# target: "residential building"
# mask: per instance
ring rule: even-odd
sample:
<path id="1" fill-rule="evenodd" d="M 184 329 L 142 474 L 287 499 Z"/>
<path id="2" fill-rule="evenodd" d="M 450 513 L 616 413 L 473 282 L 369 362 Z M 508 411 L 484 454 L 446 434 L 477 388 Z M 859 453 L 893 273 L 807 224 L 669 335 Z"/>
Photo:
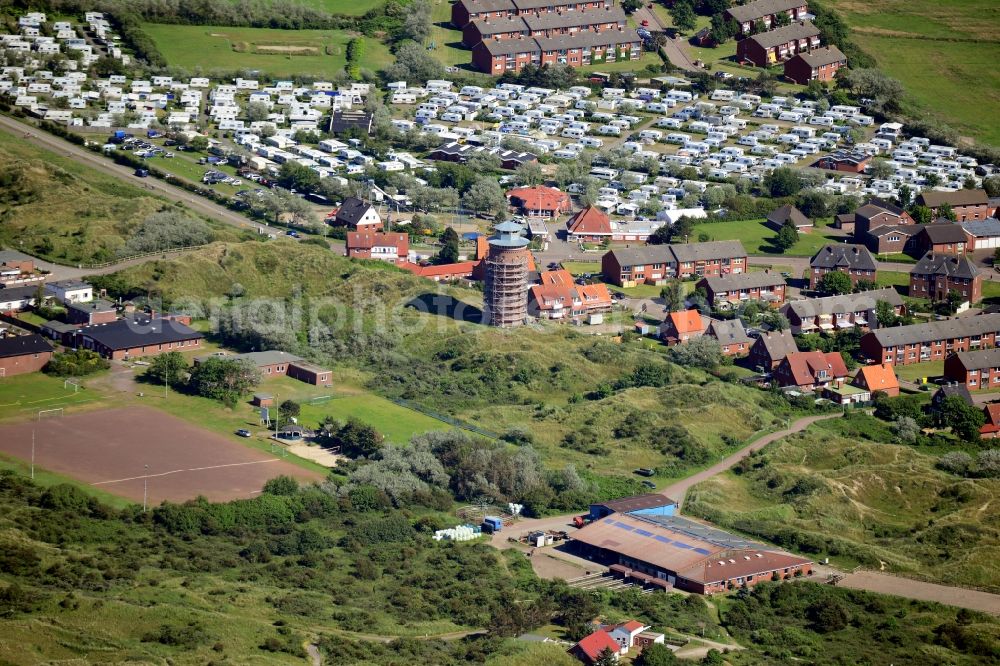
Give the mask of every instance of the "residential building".
<path id="1" fill-rule="evenodd" d="M 907 310 L 901 297 L 894 288 L 883 288 L 856 293 L 791 301 L 780 310 L 788 318 L 792 334 L 815 333 L 830 333 L 835 331 L 855 328 L 865 331 L 879 327 L 876 314 L 879 301 L 890 305 L 895 316 L 903 316 Z"/>
<path id="2" fill-rule="evenodd" d="M 616 658 L 621 652 L 621 647 L 618 643 L 605 629 L 601 628 L 580 640 L 568 652 L 586 664 L 596 664 L 606 651 L 610 651 Z"/>
<path id="3" fill-rule="evenodd" d="M 967 238 L 966 243 L 966 247 L 968 251 L 987 250 L 994 250 L 1000 247 L 1000 220 L 993 218 L 987 218 L 986 220 L 972 221 L 968 221 L 961 223 Z"/>
<path id="4" fill-rule="evenodd" d="M 790 204 L 786 204 L 771 212 L 767 218 L 767 223 L 772 227 L 779 230 L 785 223 L 790 221 L 799 232 L 807 232 L 814 227 L 813 221 L 807 217 L 798 209 Z"/>
<path id="5" fill-rule="evenodd" d="M 760 368 L 764 372 L 770 372 L 777 367 L 782 360 L 789 355 L 798 351 L 797 345 L 791 332 L 787 331 L 771 331 L 758 336 L 751 346 L 749 354 L 749 361 L 752 368 Z"/>
<path id="6" fill-rule="evenodd" d="M 840 386 L 847 376 L 848 372 L 843 358 L 839 352 L 805 351 L 790 353 L 780 362 L 774 372 L 774 378 L 781 387 L 794 387 L 806 391 L 818 390 L 831 386 Z"/>
<path id="7" fill-rule="evenodd" d="M 76 325 L 89 325 L 110 323 L 118 319 L 118 311 L 114 303 L 101 299 L 84 302 L 67 302 L 66 307 L 66 322 Z"/>
<path id="8" fill-rule="evenodd" d="M 543 186 L 535 186 L 533 187 L 520 187 L 509 190 L 506 195 L 511 205 L 519 209 L 521 214 L 528 217 L 534 217 L 553 218 L 571 209 L 571 200 L 569 194 L 556 188 Z"/>
<path id="9" fill-rule="evenodd" d="M 621 29 L 613 29 L 600 32 L 587 30 L 569 34 L 563 34 L 546 37 L 531 37 L 498 40 L 490 39 L 479 42 L 472 50 L 472 64 L 480 71 L 497 76 L 509 71 L 517 73 L 528 63 L 536 66 L 563 64 L 576 67 L 634 60 L 638 60 L 641 55 L 641 40 L 634 32 Z"/>
<path id="10" fill-rule="evenodd" d="M 528 13 L 515 16 L 482 19 L 469 22 L 462 30 L 464 45 L 471 48 L 483 41 L 492 40 L 522 39 L 529 37 L 541 37 L 545 38 L 573 34 L 585 31 L 601 32 L 612 30 L 623 30 L 626 26 L 626 15 L 620 7 L 607 6 L 602 8 L 590 11 L 541 13 Z"/>
<path id="11" fill-rule="evenodd" d="M 786 281 L 780 274 L 766 270 L 707 277 L 697 282 L 697 288 L 704 288 L 710 305 L 715 309 L 727 309 L 751 301 L 762 301 L 774 306 L 780 305 L 785 301 Z"/>
<path id="12" fill-rule="evenodd" d="M 804 19 L 807 13 L 807 3 L 803 0 L 755 0 L 742 5 L 735 5 L 725 10 L 725 15 L 735 21 L 740 27 L 740 34 L 747 35 L 751 34 L 755 25 L 759 20 L 769 31 L 777 23 L 778 15 L 783 14 L 791 21 Z"/>
<path id="13" fill-rule="evenodd" d="M 877 281 L 877 262 L 870 252 L 864 245 L 854 244 L 827 244 L 810 259 L 810 271 L 809 282 L 811 290 L 817 289 L 824 275 L 831 272 L 840 272 L 849 276 L 853 287 L 861 280 L 872 282 Z"/>
<path id="14" fill-rule="evenodd" d="M 529 312 L 535 316 L 553 319 L 577 319 L 593 314 L 609 312 L 612 306 L 612 299 L 606 285 L 600 283 L 581 285 L 575 284 L 573 277 L 567 270 L 544 271 L 540 275 L 541 284 L 530 286 Z"/>
<path id="15" fill-rule="evenodd" d="M 570 218 L 567 222 L 567 231 L 569 236 L 575 240 L 600 242 L 612 236 L 613 232 L 610 217 L 607 213 L 595 206 L 588 206 Z"/>
<path id="16" fill-rule="evenodd" d="M 1000 349 L 996 348 L 975 351 L 957 352 L 944 359 L 944 377 L 949 380 L 966 386 L 970 391 L 981 390 L 1000 390 Z"/>
<path id="17" fill-rule="evenodd" d="M 677 270 L 676 260 L 670 245 L 651 245 L 642 247 L 614 249 L 602 256 L 602 275 L 606 281 L 622 287 L 631 287 L 641 284 L 662 284 L 667 280 L 676 276 Z"/>
<path id="18" fill-rule="evenodd" d="M 811 81 L 828 82 L 834 80 L 839 69 L 847 66 L 847 58 L 835 45 L 821 48 L 816 48 L 804 53 L 799 53 L 786 61 L 784 65 L 784 74 L 785 78 L 800 85 L 806 85 Z"/>
<path id="19" fill-rule="evenodd" d="M 917 256 L 922 256 L 927 253 L 961 255 L 965 254 L 967 247 L 967 236 L 964 228 L 960 225 L 943 218 L 940 218 L 931 224 L 921 225 L 918 232 L 913 238 L 913 248 Z"/>
<path id="20" fill-rule="evenodd" d="M 701 316 L 696 309 L 670 312 L 667 316 L 660 328 L 660 337 L 669 345 L 684 344 L 697 337 L 704 335 L 710 320 Z"/>
<path id="21" fill-rule="evenodd" d="M 653 643 L 663 643 L 665 637 L 661 634 L 649 631 L 650 627 L 635 620 L 631 620 L 605 629 L 620 646 L 620 655 L 628 654 L 631 648 L 641 649 Z"/>
<path id="22" fill-rule="evenodd" d="M 989 198 L 984 189 L 963 189 L 955 191 L 926 190 L 917 195 L 915 203 L 929 207 L 936 218 L 939 214 L 939 210 L 942 205 L 949 204 L 958 222 L 984 220 L 990 217 L 990 209 Z"/>
<path id="23" fill-rule="evenodd" d="M 39 371 L 46 365 L 51 358 L 53 351 L 52 347 L 41 335 L 33 334 L 21 336 L 11 336 L 0 338 L 0 378 L 9 377 Z"/>
<path id="24" fill-rule="evenodd" d="M 701 594 L 723 592 L 744 586 L 752 587 L 760 582 L 811 574 L 813 563 L 808 560 L 680 516 L 649 516 L 627 513 L 618 513 L 591 522 L 575 532 L 569 545 L 581 556 L 608 565 L 611 573 L 657 589 L 675 589 Z"/>
<path id="25" fill-rule="evenodd" d="M 931 397 L 930 410 L 932 413 L 940 411 L 941 403 L 947 398 L 952 397 L 957 397 L 967 405 L 974 406 L 974 401 L 968 388 L 963 384 L 954 383 L 941 386 Z"/>
<path id="26" fill-rule="evenodd" d="M 729 357 L 743 357 L 748 355 L 753 341 L 747 333 L 740 319 L 736 318 L 731 320 L 712 320 L 705 332 L 705 336 L 714 338 L 718 341 L 723 355 Z"/>
<path id="27" fill-rule="evenodd" d="M 873 394 L 880 392 L 884 393 L 889 397 L 895 397 L 899 395 L 900 389 L 898 381 L 892 366 L 887 364 L 861 366 L 853 381 L 853 385 L 863 389 Z"/>
<path id="28" fill-rule="evenodd" d="M 12 287 L 0 288 L 0 313 L 5 313 L 10 314 L 25 310 L 30 307 L 36 305 L 35 301 L 38 294 L 38 286 L 22 286 L 20 287 Z"/>
<path id="29" fill-rule="evenodd" d="M 485 40 L 498 40 L 519 39 L 530 35 L 530 31 L 523 18 L 518 16 L 506 16 L 502 17 L 487 18 L 471 21 L 462 28 L 462 44 L 470 49 Z"/>
<path id="30" fill-rule="evenodd" d="M 678 277 L 683 278 L 698 276 L 704 276 L 725 275 L 743 273 L 747 270 L 747 254 L 741 243 L 735 240 L 727 240 L 682 244 L 676 244 L 670 245 L 676 261 Z"/>
<path id="31" fill-rule="evenodd" d="M 864 172 L 871 160 L 871 156 L 863 152 L 843 149 L 839 149 L 834 152 L 818 159 L 812 166 L 816 168 L 859 174 Z M 851 227 L 853 230 L 854 214 L 845 214 L 850 217 Z M 788 66 L 786 62 L 786 76 L 788 76 Z"/>
<path id="32" fill-rule="evenodd" d="M 334 224 L 358 231 L 376 231 L 382 228 L 382 221 L 377 209 L 370 203 L 356 197 L 347 197 L 337 210 L 334 219 Z"/>
<path id="33" fill-rule="evenodd" d="M 902 253 L 907 246 L 911 237 L 919 230 L 913 228 L 915 223 L 911 216 L 901 208 L 885 201 L 874 199 L 855 210 L 855 224 L 854 235 L 856 240 L 862 242 L 875 253 Z"/>
<path id="34" fill-rule="evenodd" d="M 363 110 L 336 109 L 331 113 L 329 131 L 335 135 L 340 135 L 350 131 L 356 131 L 367 135 L 371 133 L 374 114 Z"/>
<path id="35" fill-rule="evenodd" d="M 995 346 L 1000 329 L 1000 313 L 957 318 L 914 325 L 882 328 L 870 332 L 862 337 L 860 345 L 862 353 L 872 362 L 896 365 L 906 365 L 929 361 L 942 361 L 953 353 L 991 348 Z"/>
<path id="36" fill-rule="evenodd" d="M 767 67 L 787 60 L 796 55 L 819 47 L 821 43 L 819 30 L 811 22 L 803 21 L 790 24 L 740 40 L 737 44 L 737 60 L 741 62 L 750 62 L 760 67 Z"/>
<path id="37" fill-rule="evenodd" d="M 63 281 L 46 283 L 44 289 L 46 294 L 55 297 L 61 304 L 88 302 L 94 299 L 93 288 L 89 283 L 78 280 L 65 280 Z"/>
<path id="38" fill-rule="evenodd" d="M 346 256 L 353 258 L 374 259 L 400 264 L 407 262 L 409 253 L 408 233 L 363 231 L 347 232 L 346 243 Z"/>
<path id="39" fill-rule="evenodd" d="M 677 513 L 679 506 L 678 502 L 660 493 L 646 493 L 637 495 L 599 502 L 591 503 L 588 515 L 591 520 L 596 520 L 617 513 L 623 513 L 654 516 L 672 516 Z"/>
<path id="40" fill-rule="evenodd" d="M 855 227 L 855 217 L 853 213 L 846 213 L 844 214 L 839 214 L 835 216 L 832 226 L 835 228 L 840 229 L 846 232 L 853 234 Z"/>
<path id="41" fill-rule="evenodd" d="M 593 11 L 611 6 L 604 0 L 459 0 L 451 6 L 452 25 L 462 30 L 470 21 L 525 15 L 534 15 L 548 13 L 569 14 L 575 12 Z"/>
<path id="42" fill-rule="evenodd" d="M 983 410 L 986 418 L 984 424 L 980 430 L 980 437 L 984 439 L 994 439 L 1000 436 L 1000 403 L 989 403 L 983 406 Z"/>
<path id="43" fill-rule="evenodd" d="M 909 296 L 929 299 L 933 301 L 942 301 L 947 299 L 949 292 L 954 291 L 959 293 L 965 302 L 976 303 L 982 300 L 982 290 L 983 274 L 968 257 L 951 254 L 939 254 L 930 252 L 921 258 L 911 270 L 909 284 Z"/>
<path id="44" fill-rule="evenodd" d="M 152 318 L 147 315 L 136 315 L 135 317 L 120 319 L 110 323 L 93 325 L 78 329 L 74 336 L 74 347 L 97 351 L 103 357 L 115 360 L 126 360 L 137 357 L 154 355 L 171 351 L 188 351 L 200 348 L 204 335 L 173 319 L 159 318 Z"/>

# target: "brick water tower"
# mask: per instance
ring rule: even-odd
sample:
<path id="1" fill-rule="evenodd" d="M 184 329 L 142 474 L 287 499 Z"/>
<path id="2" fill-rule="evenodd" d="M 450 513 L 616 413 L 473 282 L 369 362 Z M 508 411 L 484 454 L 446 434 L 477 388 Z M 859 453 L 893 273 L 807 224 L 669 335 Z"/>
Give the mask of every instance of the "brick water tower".
<path id="1" fill-rule="evenodd" d="M 496 234 L 488 239 L 489 249 L 485 262 L 486 273 L 484 295 L 484 323 L 495 327 L 508 328 L 524 325 L 527 314 L 528 276 L 531 257 L 528 247 L 529 241 L 521 235 L 523 227 L 515 222 L 504 222 L 495 227 Z"/>

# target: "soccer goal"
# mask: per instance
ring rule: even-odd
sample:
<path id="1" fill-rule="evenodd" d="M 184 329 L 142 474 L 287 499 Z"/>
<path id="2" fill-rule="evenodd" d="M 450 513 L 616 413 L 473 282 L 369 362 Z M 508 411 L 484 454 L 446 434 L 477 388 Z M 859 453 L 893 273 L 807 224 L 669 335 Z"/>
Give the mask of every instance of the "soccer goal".
<path id="1" fill-rule="evenodd" d="M 39 410 L 37 414 L 37 421 L 46 420 L 56 418 L 61 418 L 63 415 L 63 408 L 51 408 L 53 409 Z"/>
<path id="2" fill-rule="evenodd" d="M 70 379 L 64 379 L 64 390 L 68 390 L 71 386 L 74 393 L 77 393 L 81 387 L 78 380 Z"/>

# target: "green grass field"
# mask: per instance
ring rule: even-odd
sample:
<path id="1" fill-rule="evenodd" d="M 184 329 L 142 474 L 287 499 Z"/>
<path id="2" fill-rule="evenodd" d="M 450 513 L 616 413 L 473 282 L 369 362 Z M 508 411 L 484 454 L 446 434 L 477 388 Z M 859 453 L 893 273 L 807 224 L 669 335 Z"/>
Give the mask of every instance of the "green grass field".
<path id="1" fill-rule="evenodd" d="M 384 435 L 389 442 L 403 444 L 415 435 L 434 430 L 444 430 L 452 428 L 447 424 L 421 413 L 396 404 L 382 397 L 369 393 L 362 393 L 355 395 L 334 396 L 330 399 L 302 405 L 302 422 L 307 425 L 316 425 L 327 415 L 343 422 L 352 417 L 371 425 Z"/>
<path id="2" fill-rule="evenodd" d="M 86 380 L 78 380 L 85 386 L 76 392 L 72 387 L 64 388 L 64 380 L 37 372 L 4 378 L 0 378 L 0 420 L 22 420 L 35 417 L 40 410 L 62 408 L 67 411 L 80 407 L 100 405 L 106 402 L 104 393 L 99 390 L 86 388 Z"/>
<path id="3" fill-rule="evenodd" d="M 831 0 L 830 5 L 841 12 L 850 26 L 859 45 L 876 59 L 879 65 L 887 74 L 900 80 L 909 94 L 912 110 L 932 114 L 958 130 L 962 136 L 1000 147 L 1000 126 L 995 121 L 995 114 L 983 112 L 1000 104 L 1000 42 L 997 32 L 997 4 L 989 0 L 952 0 L 943 3 L 932 0 L 888 0 L 878 3 L 867 3 L 860 0 Z"/>
<path id="4" fill-rule="evenodd" d="M 346 64 L 346 45 L 354 36 L 344 31 L 310 30 L 277 30 L 273 29 L 153 24 L 144 24 L 143 28 L 155 42 L 169 64 L 194 70 L 211 71 L 259 70 L 274 76 L 310 75 L 320 77 L 330 77 L 341 72 Z M 386 45 L 377 40 L 365 38 L 366 45 L 364 67 L 374 70 L 382 69 L 393 61 Z"/>
<path id="5" fill-rule="evenodd" d="M 306 4 L 317 9 L 334 14 L 350 15 L 355 16 L 364 14 L 371 9 L 381 4 L 381 0 L 308 0 Z"/>
<path id="6" fill-rule="evenodd" d="M 710 240 L 739 240 L 750 255 L 763 254 L 781 256 L 772 245 L 772 240 L 777 233 L 772 227 L 766 226 L 763 220 L 734 221 L 703 223 L 695 226 L 692 235 L 692 240 L 696 240 L 702 233 L 708 235 Z M 807 233 L 800 233 L 797 243 L 783 255 L 790 256 L 812 256 L 829 242 L 840 243 L 843 237 L 825 234 L 825 225 L 818 223 L 816 227 Z"/>
<path id="7" fill-rule="evenodd" d="M 917 381 L 926 378 L 941 376 L 943 372 L 944 361 L 929 361 L 929 362 L 907 365 L 895 366 L 894 370 L 898 378 L 910 381 Z"/>

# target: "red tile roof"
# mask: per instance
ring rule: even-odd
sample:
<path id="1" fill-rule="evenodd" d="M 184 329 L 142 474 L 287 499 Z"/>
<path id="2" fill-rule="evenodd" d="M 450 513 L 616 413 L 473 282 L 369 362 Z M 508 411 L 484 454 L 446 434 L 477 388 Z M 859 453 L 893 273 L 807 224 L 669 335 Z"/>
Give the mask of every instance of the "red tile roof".
<path id="1" fill-rule="evenodd" d="M 531 286 L 531 297 L 537 304 L 540 311 L 554 310 L 559 304 L 568 309 L 574 309 L 574 301 L 580 302 L 575 308 L 578 311 L 585 310 L 608 309 L 613 305 L 610 294 L 605 284 L 576 285 L 571 274 L 565 270 L 542 272 L 540 276 L 542 284 Z"/>
<path id="2" fill-rule="evenodd" d="M 687 311 L 671 312 L 669 316 L 676 334 L 695 333 L 701 332 L 705 328 L 702 323 L 702 319 L 700 313 L 696 310 L 685 310 Z"/>
<path id="3" fill-rule="evenodd" d="M 432 279 L 450 279 L 471 276 L 473 270 L 477 262 L 469 261 L 451 264 L 423 266 L 409 262 L 400 264 L 401 267 L 419 276 Z"/>
<path id="4" fill-rule="evenodd" d="M 1000 432 L 1000 403 L 987 403 L 983 408 L 986 418 L 985 424 L 980 428 L 980 433 L 984 435 Z"/>
<path id="5" fill-rule="evenodd" d="M 806 351 L 789 354 L 783 361 L 778 373 L 781 380 L 787 383 L 783 385 L 810 386 L 846 376 L 847 370 L 842 356 L 837 352 Z M 826 371 L 828 377 L 824 380 L 819 380 L 818 376 L 821 371 Z"/>
<path id="6" fill-rule="evenodd" d="M 540 186 L 515 188 L 508 191 L 507 196 L 513 203 L 527 210 L 541 210 L 557 213 L 569 210 L 570 206 L 570 198 L 568 194 L 555 188 Z"/>
<path id="7" fill-rule="evenodd" d="M 856 383 L 860 382 L 864 387 L 871 391 L 883 391 L 900 388 L 892 366 L 888 364 L 863 366 L 856 377 Z"/>
<path id="8" fill-rule="evenodd" d="M 619 625 L 620 628 L 624 629 L 630 633 L 644 628 L 646 626 L 641 623 L 632 619 L 631 621 Z"/>
<path id="9" fill-rule="evenodd" d="M 612 233 L 612 229 L 609 216 L 601 210 L 593 206 L 584 209 L 571 218 L 568 223 L 568 229 L 571 234 L 579 234 L 583 235 L 602 234 L 608 235 Z"/>
<path id="10" fill-rule="evenodd" d="M 349 255 L 352 250 L 369 250 L 376 246 L 392 246 L 397 248 L 397 253 L 404 256 L 408 253 L 408 233 L 359 231 L 357 232 L 347 232 L 346 247 Z"/>
<path id="11" fill-rule="evenodd" d="M 621 649 L 619 645 L 605 630 L 601 629 L 589 635 L 578 642 L 576 646 L 592 662 L 596 661 L 605 649 L 610 649 L 614 654 L 618 654 Z"/>

